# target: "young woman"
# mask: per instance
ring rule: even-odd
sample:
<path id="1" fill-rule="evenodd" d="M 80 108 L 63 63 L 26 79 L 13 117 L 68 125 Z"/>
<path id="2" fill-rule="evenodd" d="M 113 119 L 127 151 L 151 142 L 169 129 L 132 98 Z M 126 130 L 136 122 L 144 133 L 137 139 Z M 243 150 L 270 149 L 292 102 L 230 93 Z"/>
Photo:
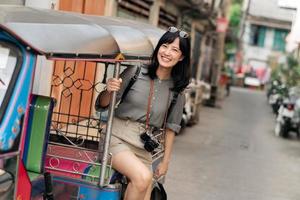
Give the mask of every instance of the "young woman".
<path id="1" fill-rule="evenodd" d="M 115 169 L 127 177 L 129 181 L 125 194 L 125 200 L 149 200 L 151 193 L 153 176 L 156 178 L 166 174 L 168 169 L 175 133 L 180 130 L 180 124 L 185 100 L 182 92 L 189 83 L 190 73 L 189 65 L 190 53 L 190 42 L 187 33 L 171 26 L 168 31 L 161 37 L 153 53 L 150 64 L 142 68 L 135 83 L 131 87 L 126 97 L 120 105 L 116 108 L 111 140 L 110 151 L 113 156 L 112 164 Z M 153 175 L 151 164 L 151 152 L 145 150 L 143 141 L 140 136 L 151 128 L 149 127 L 161 128 L 165 128 L 165 150 L 163 158 Z M 106 108 L 109 104 L 112 91 L 118 91 L 116 100 L 120 99 L 131 78 L 135 75 L 136 68 L 126 68 L 117 80 L 113 78 L 108 80 L 106 90 L 101 93 L 97 99 L 96 105 L 96 109 Z M 167 114 L 171 102 L 175 93 L 179 94 L 171 112 Z"/>

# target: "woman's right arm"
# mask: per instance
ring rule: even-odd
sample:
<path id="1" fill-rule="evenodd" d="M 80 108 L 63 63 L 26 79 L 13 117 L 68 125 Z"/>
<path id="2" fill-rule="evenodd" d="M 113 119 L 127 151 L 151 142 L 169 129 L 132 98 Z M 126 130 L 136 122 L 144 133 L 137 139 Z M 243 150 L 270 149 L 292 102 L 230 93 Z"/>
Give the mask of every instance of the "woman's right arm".
<path id="1" fill-rule="evenodd" d="M 112 78 L 107 81 L 106 89 L 100 93 L 96 101 L 96 109 L 103 108 L 107 107 L 109 105 L 112 92 L 115 91 L 117 91 L 116 92 L 120 90 L 122 82 L 122 80 L 121 78 L 117 79 L 116 78 Z"/>
<path id="2" fill-rule="evenodd" d="M 97 98 L 96 103 L 97 101 L 96 106 L 97 108 L 95 109 L 100 108 L 104 108 L 108 106 L 110 101 L 111 96 L 111 92 L 106 91 L 108 90 L 103 90 L 99 95 Z"/>
<path id="3" fill-rule="evenodd" d="M 120 74 L 120 78 L 119 79 L 113 78 L 111 78 L 107 80 L 106 89 L 99 94 L 96 100 L 95 104 L 95 108 L 97 111 L 101 111 L 106 109 L 110 103 L 111 95 L 113 91 L 117 91 L 117 101 L 120 99 L 131 78 L 135 73 L 136 69 L 135 67 L 128 67 Z"/>

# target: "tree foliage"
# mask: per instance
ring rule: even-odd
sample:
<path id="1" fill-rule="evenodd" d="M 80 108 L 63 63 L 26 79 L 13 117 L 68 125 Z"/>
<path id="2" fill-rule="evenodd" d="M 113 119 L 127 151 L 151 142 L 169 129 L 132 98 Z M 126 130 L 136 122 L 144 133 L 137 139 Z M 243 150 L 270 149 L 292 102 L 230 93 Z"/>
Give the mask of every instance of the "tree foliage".
<path id="1" fill-rule="evenodd" d="M 230 9 L 230 16 L 229 21 L 230 21 L 229 25 L 234 28 L 235 28 L 239 27 L 241 16 L 242 15 L 241 12 L 241 5 L 239 4 L 233 4 Z"/>
<path id="2" fill-rule="evenodd" d="M 237 0 L 232 4 L 231 4 L 229 12 L 229 26 L 227 34 L 226 43 L 226 48 L 227 50 L 234 49 L 237 47 L 238 43 L 238 36 L 240 24 L 242 16 L 241 7 L 241 0 Z"/>
<path id="3" fill-rule="evenodd" d="M 287 57 L 287 61 L 285 64 L 281 64 L 278 68 L 272 71 L 272 75 L 271 78 L 274 79 L 279 79 L 283 81 L 288 87 L 299 86 L 300 86 L 300 67 L 299 63 L 296 59 L 291 56 L 289 56 Z"/>
<path id="4" fill-rule="evenodd" d="M 242 4 L 244 0 L 232 0 L 232 2 L 231 0 L 232 4 L 238 4 L 242 5 Z"/>

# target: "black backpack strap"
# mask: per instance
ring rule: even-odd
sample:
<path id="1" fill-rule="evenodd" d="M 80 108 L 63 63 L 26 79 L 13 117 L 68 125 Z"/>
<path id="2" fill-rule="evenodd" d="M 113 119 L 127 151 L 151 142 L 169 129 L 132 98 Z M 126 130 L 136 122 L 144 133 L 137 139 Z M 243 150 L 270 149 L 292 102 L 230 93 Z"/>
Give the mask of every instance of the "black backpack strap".
<path id="1" fill-rule="evenodd" d="M 129 84 L 128 85 L 125 89 L 121 97 L 119 105 L 120 104 L 121 104 L 126 97 L 129 91 L 132 86 L 136 81 L 140 72 L 141 68 L 142 67 L 138 66 L 137 67 L 136 71 L 134 75 L 130 80 Z"/>
<path id="2" fill-rule="evenodd" d="M 105 68 L 103 77 L 102 82 L 104 85 L 106 82 L 107 77 L 108 65 L 110 64 L 106 63 L 105 64 Z"/>
<path id="3" fill-rule="evenodd" d="M 176 103 L 178 98 L 179 92 L 175 91 L 174 91 L 172 100 L 170 105 L 168 109 L 167 118 L 167 120 L 174 107 Z"/>

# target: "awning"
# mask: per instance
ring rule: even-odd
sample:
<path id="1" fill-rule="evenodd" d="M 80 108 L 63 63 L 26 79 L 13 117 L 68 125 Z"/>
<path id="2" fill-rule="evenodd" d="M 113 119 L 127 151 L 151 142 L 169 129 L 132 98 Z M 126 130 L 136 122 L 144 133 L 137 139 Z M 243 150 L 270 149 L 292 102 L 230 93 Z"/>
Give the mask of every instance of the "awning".
<path id="1" fill-rule="evenodd" d="M 97 56 L 109 58 L 113 58 L 116 54 L 121 53 L 126 56 L 141 57 L 149 57 L 151 54 L 159 38 L 164 32 L 163 30 L 146 23 L 132 21 L 125 19 L 86 15 L 67 12 L 33 8 L 20 6 L 14 6 L 0 5 L 0 28 L 6 31 L 20 40 L 26 45 L 43 55 L 63 54 L 74 55 L 78 56 L 82 55 Z"/>

